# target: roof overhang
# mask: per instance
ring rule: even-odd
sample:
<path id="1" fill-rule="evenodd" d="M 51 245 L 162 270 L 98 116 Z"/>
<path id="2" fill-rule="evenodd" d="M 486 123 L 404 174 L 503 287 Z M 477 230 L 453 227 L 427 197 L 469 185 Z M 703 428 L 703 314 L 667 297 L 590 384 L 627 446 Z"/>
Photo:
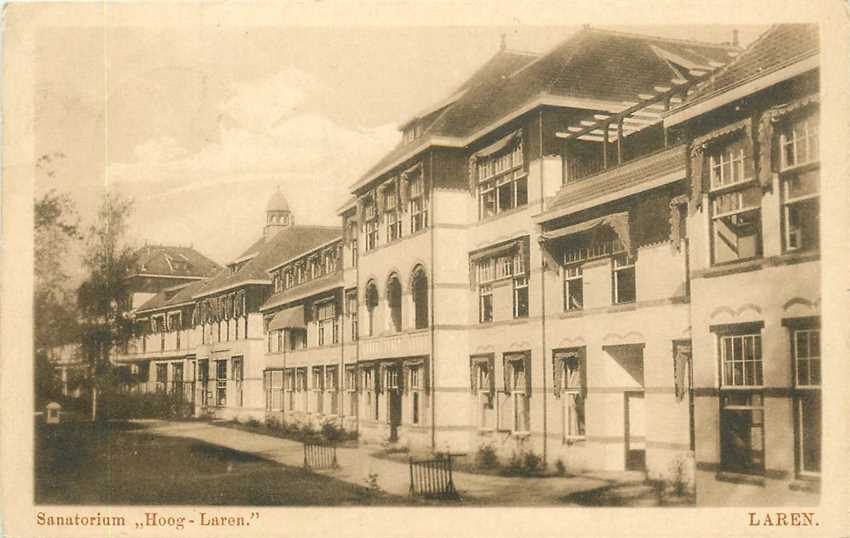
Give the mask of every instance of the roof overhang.
<path id="1" fill-rule="evenodd" d="M 174 304 L 165 305 L 158 307 L 142 310 L 136 310 L 135 313 L 137 315 L 143 315 L 156 314 L 178 309 L 185 306 L 189 306 L 194 304 L 194 301 L 185 301 L 180 303 Z"/>
<path id="2" fill-rule="evenodd" d="M 308 257 L 324 249 L 333 244 L 341 241 L 342 237 L 340 236 L 310 249 L 295 256 L 281 262 L 266 270 L 266 272 L 270 274 L 282 267 L 299 259 Z"/>
<path id="3" fill-rule="evenodd" d="M 430 136 L 424 139 L 422 143 L 404 153 L 383 167 L 362 178 L 349 188 L 350 192 L 355 193 L 383 175 L 428 149 L 435 147 L 464 148 L 507 123 L 540 107 L 546 106 L 592 110 L 602 110 L 610 112 L 619 112 L 628 107 L 620 102 L 569 96 L 558 96 L 543 92 L 534 97 L 519 107 L 466 137 L 452 137 Z"/>
<path id="4" fill-rule="evenodd" d="M 139 273 L 132 273 L 125 278 L 129 279 L 138 277 L 141 278 L 162 278 L 179 279 L 183 279 L 202 280 L 210 277 L 206 276 L 186 275 L 171 275 Z"/>
<path id="5" fill-rule="evenodd" d="M 271 280 L 267 279 L 252 279 L 243 281 L 211 290 L 207 290 L 193 296 L 193 299 L 197 299 L 233 289 L 249 285 L 267 285 L 271 284 Z"/>
<path id="6" fill-rule="evenodd" d="M 751 94 L 776 84 L 803 74 L 819 67 L 819 57 L 817 52 L 811 52 L 807 57 L 779 67 L 769 73 L 760 73 L 754 78 L 747 79 L 735 86 L 722 88 L 708 95 L 704 98 L 684 105 L 670 112 L 663 120 L 665 128 L 679 124 Z"/>

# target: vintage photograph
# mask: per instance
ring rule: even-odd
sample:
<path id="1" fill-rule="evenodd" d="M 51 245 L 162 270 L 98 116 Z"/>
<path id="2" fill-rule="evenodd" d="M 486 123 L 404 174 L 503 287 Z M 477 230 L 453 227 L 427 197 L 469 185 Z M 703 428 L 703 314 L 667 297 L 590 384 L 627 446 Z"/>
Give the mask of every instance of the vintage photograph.
<path id="1" fill-rule="evenodd" d="M 821 249 L 820 28 L 814 23 L 695 25 L 452 26 L 362 27 L 249 27 L 98 25 L 42 28 L 32 42 L 34 167 L 33 502 L 43 508 L 67 505 L 502 507 L 812 507 L 795 515 L 797 526 L 811 526 L 822 498 Z M 758 511 L 758 522 L 770 526 L 773 512 Z"/>

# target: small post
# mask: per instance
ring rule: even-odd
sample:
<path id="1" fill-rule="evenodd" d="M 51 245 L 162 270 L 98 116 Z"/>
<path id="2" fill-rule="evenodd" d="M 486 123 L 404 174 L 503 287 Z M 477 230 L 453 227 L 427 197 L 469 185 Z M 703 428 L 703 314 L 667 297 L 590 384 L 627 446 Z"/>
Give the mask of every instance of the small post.
<path id="1" fill-rule="evenodd" d="M 409 464 L 410 482 L 409 495 L 411 496 L 415 495 L 414 478 L 414 471 L 413 467 L 414 465 L 412 457 L 409 457 Z"/>

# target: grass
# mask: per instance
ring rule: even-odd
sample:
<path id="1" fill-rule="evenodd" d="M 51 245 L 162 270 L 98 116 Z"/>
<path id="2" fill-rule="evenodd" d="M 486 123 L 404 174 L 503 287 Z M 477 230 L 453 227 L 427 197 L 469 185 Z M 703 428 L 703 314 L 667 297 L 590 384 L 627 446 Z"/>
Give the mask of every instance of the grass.
<path id="1" fill-rule="evenodd" d="M 289 467 L 240 452 L 185 438 L 157 436 L 133 431 L 134 425 L 112 422 L 99 427 L 88 423 L 66 423 L 54 427 L 36 426 L 35 502 L 42 504 L 70 504 L 233 505 L 283 505 L 294 506 L 385 505 L 418 504 L 418 500 L 389 495 L 322 475 L 312 474 L 300 468 Z"/>

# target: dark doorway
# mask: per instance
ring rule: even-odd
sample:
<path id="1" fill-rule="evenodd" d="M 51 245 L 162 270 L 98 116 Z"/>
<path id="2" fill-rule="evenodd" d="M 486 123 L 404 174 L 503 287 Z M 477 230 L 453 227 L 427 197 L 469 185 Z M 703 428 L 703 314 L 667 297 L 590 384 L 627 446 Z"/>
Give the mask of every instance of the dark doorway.
<path id="1" fill-rule="evenodd" d="M 644 392 L 624 392 L 625 408 L 625 470 L 645 470 L 646 453 L 645 448 L 645 425 L 644 402 Z"/>

